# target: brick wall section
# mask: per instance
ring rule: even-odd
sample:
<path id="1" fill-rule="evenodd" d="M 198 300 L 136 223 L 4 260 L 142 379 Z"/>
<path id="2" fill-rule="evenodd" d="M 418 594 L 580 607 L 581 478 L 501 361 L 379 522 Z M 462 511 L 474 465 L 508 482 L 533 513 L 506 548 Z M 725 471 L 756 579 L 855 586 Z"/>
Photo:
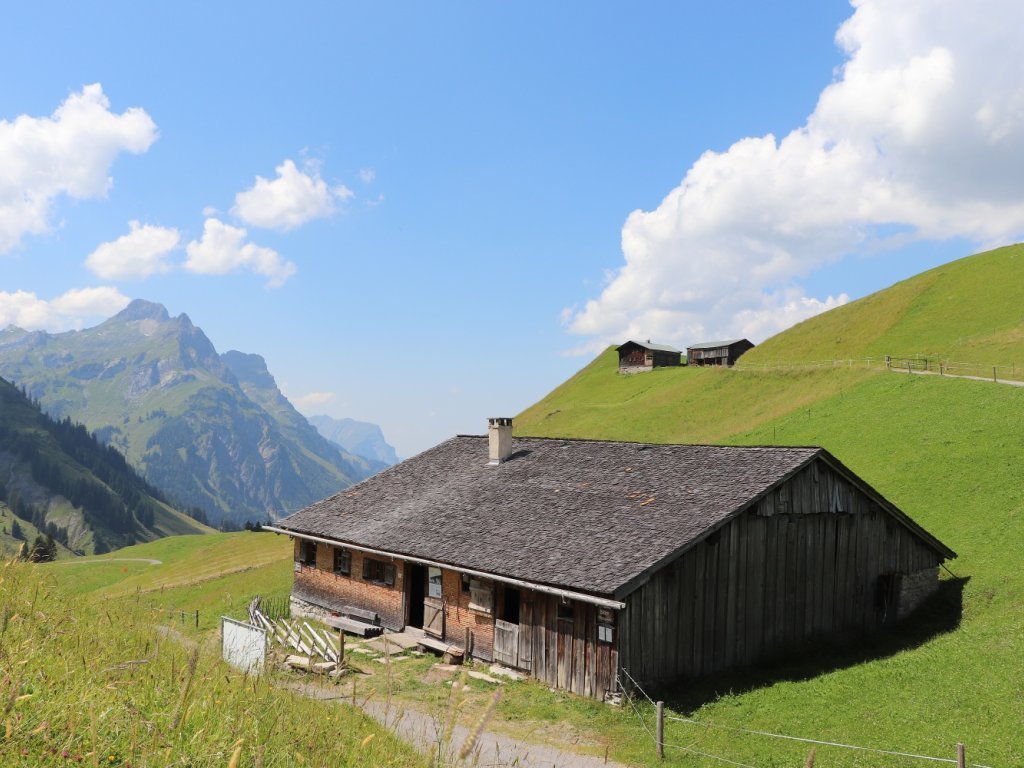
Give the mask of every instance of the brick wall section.
<path id="1" fill-rule="evenodd" d="M 333 571 L 334 556 L 333 546 L 317 543 L 316 567 L 298 565 L 299 539 L 295 539 L 294 554 L 296 565 L 293 589 L 293 606 L 301 612 L 314 614 L 318 613 L 315 608 L 323 609 L 326 614 L 339 613 L 344 606 L 352 606 L 377 612 L 380 616 L 382 625 L 390 629 L 400 630 L 404 627 L 405 617 L 403 592 L 404 572 L 404 562 L 395 559 L 395 584 L 391 586 L 367 582 L 362 579 L 364 554 L 351 549 L 351 567 L 349 576 L 335 575 Z"/>
<path id="2" fill-rule="evenodd" d="M 903 575 L 900 585 L 898 619 L 902 620 L 917 608 L 929 596 L 938 589 L 938 567 L 924 569 L 911 573 Z"/>
<path id="3" fill-rule="evenodd" d="M 452 645 L 463 648 L 465 643 L 465 631 L 468 626 L 472 634 L 472 656 L 487 661 L 492 661 L 494 630 L 494 614 L 469 609 L 470 595 L 461 591 L 461 575 L 457 572 L 442 569 L 442 594 L 446 609 L 445 622 L 445 641 Z M 493 610 L 497 610 L 497 597 L 498 585 L 495 583 L 495 597 Z"/>

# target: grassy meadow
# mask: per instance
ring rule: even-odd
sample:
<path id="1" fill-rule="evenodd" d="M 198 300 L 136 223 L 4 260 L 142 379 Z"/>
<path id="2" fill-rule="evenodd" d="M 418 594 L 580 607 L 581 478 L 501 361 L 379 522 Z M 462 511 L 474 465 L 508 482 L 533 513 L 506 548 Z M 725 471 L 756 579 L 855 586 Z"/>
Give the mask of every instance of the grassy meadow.
<path id="1" fill-rule="evenodd" d="M 220 661 L 218 645 L 183 636 L 161 611 L 147 606 L 143 593 L 112 599 L 65 578 L 71 570 L 57 564 L 38 566 L 8 561 L 0 571 L 0 708 L 0 764 L 32 766 L 76 765 L 107 766 L 345 766 L 362 765 L 423 766 L 423 758 L 357 710 L 307 699 L 275 686 L 270 676 L 245 677 Z"/>

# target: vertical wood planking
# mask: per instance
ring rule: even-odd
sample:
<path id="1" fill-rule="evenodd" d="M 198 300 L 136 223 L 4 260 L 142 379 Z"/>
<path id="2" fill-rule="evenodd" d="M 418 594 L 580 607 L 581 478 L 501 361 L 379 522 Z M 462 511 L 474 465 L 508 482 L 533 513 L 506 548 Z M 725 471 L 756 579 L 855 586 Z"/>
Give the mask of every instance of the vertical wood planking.
<path id="1" fill-rule="evenodd" d="M 691 554 L 693 562 L 693 579 L 691 588 L 693 593 L 693 621 L 690 629 L 692 651 L 690 671 L 694 676 L 698 676 L 702 673 L 704 656 L 705 616 L 705 597 L 706 589 L 705 570 L 706 546 L 702 543 L 697 545 Z"/>
<path id="2" fill-rule="evenodd" d="M 737 621 L 739 597 L 740 555 L 742 541 L 741 530 L 743 515 L 734 520 L 725 530 L 728 536 L 728 547 L 726 596 L 724 638 L 724 650 L 723 663 L 725 667 L 732 667 L 736 662 L 738 634 Z"/>

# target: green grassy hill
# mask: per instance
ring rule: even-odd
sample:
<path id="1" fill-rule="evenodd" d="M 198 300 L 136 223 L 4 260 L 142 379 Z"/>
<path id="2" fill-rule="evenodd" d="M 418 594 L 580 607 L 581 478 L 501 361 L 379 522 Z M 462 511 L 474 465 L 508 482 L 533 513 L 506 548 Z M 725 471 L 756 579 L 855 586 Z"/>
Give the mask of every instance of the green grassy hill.
<path id="1" fill-rule="evenodd" d="M 758 345 L 741 358 L 740 366 L 842 359 L 923 356 L 955 363 L 970 363 L 988 367 L 998 365 L 1024 373 L 1024 245 L 1018 244 L 960 259 L 915 276 L 865 298 L 810 319 Z"/>
<path id="2" fill-rule="evenodd" d="M 1024 522 L 1024 388 L 979 381 L 902 374 L 877 368 L 800 366 L 821 360 L 922 354 L 952 360 L 1009 366 L 1024 359 L 1024 247 L 1013 246 L 962 260 L 931 271 L 794 327 L 748 353 L 735 370 L 676 368 L 629 376 L 618 375 L 614 350 L 607 351 L 515 420 L 515 434 L 671 442 L 822 445 L 960 554 L 949 569 L 964 579 L 960 624 L 922 639 L 906 628 L 879 645 L 887 650 L 856 655 L 825 649 L 819 665 L 794 663 L 790 681 L 759 684 L 760 672 L 712 683 L 737 689 L 697 704 L 696 718 L 733 726 L 947 757 L 957 740 L 974 746 L 971 761 L 991 765 L 1024 765 L 1024 744 L 1018 729 L 1024 718 L 1024 574 L 1019 567 Z M 794 753 L 772 741 L 710 731 L 701 737 L 705 750 L 757 765 L 795 764 L 764 760 Z M 829 750 L 827 765 L 903 765 Z M 702 735 L 691 727 L 674 724 L 671 737 L 677 741 Z M 781 361 L 794 366 L 787 371 L 760 366 Z"/>

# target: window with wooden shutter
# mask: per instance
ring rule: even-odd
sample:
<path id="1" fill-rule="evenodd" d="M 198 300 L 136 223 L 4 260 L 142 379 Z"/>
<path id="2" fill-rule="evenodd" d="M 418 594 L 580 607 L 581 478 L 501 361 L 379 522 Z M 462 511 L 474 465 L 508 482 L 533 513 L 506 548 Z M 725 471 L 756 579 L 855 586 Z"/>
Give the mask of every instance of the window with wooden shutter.
<path id="1" fill-rule="evenodd" d="M 344 548 L 335 547 L 334 550 L 334 565 L 333 570 L 336 575 L 341 575 L 346 576 L 350 575 L 351 565 L 351 552 Z"/>
<path id="2" fill-rule="evenodd" d="M 364 558 L 363 565 L 363 581 L 391 586 L 395 583 L 395 567 L 393 564 L 368 558 Z"/>
<path id="3" fill-rule="evenodd" d="M 470 578 L 470 599 L 469 608 L 480 612 L 491 613 L 493 609 L 493 583 L 489 580 Z"/>
<path id="4" fill-rule="evenodd" d="M 316 542 L 304 539 L 301 539 L 299 543 L 299 553 L 298 562 L 304 566 L 316 566 Z"/>

